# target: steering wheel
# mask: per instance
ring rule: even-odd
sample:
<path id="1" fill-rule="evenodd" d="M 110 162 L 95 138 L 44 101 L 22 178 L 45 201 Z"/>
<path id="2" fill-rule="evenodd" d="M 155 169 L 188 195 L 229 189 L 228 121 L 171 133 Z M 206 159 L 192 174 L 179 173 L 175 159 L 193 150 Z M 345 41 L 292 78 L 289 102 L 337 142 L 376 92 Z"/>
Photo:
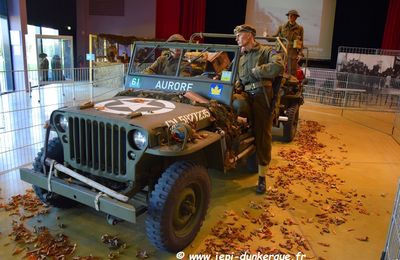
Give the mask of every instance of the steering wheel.
<path id="1" fill-rule="evenodd" d="M 216 76 L 217 76 L 217 73 L 215 72 L 203 72 L 200 76 L 206 77 L 212 79 Z"/>

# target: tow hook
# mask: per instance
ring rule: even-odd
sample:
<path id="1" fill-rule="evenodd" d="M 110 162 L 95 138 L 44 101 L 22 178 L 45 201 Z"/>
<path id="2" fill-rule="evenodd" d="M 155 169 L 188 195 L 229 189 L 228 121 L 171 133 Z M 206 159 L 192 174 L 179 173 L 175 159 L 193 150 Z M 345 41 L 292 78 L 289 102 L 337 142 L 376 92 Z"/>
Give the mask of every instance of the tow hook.
<path id="1" fill-rule="evenodd" d="M 108 223 L 108 224 L 113 225 L 119 224 L 117 223 L 124 221 L 121 219 L 116 217 L 109 214 L 107 214 L 106 219 Z"/>

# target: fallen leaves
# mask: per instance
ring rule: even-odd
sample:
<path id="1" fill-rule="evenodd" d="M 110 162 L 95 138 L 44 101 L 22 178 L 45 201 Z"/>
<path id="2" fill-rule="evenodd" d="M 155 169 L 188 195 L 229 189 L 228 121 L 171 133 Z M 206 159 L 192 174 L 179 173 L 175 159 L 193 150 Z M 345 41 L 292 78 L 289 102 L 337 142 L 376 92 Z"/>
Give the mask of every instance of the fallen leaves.
<path id="1" fill-rule="evenodd" d="M 278 153 L 288 164 L 276 167 L 272 170 L 275 181 L 274 186 L 275 190 L 268 190 L 267 199 L 272 200 L 279 207 L 291 208 L 288 202 L 289 196 L 293 192 L 289 189 L 294 185 L 302 185 L 305 191 L 309 191 L 308 198 L 303 198 L 302 202 L 319 209 L 321 213 L 315 215 L 317 223 L 322 224 L 317 226 L 320 230 L 321 235 L 331 233 L 331 225 L 338 226 L 347 222 L 346 216 L 348 216 L 356 211 L 361 214 L 369 215 L 369 212 L 363 207 L 363 203 L 355 198 L 365 198 L 365 194 L 359 195 L 355 188 L 347 192 L 342 191 L 341 186 L 345 181 L 334 174 L 330 174 L 326 171 L 331 167 L 341 163 L 332 156 L 327 154 L 324 149 L 326 146 L 318 141 L 317 134 L 325 128 L 314 121 L 306 121 L 301 123 L 301 130 L 298 134 L 295 140 L 298 147 L 294 148 L 283 148 Z M 339 144 L 337 148 L 341 152 L 347 152 L 345 144 Z M 308 217 L 307 221 L 303 221 L 302 224 L 313 223 L 314 219 Z M 326 196 L 330 192 L 334 192 L 335 196 Z M 340 140 L 331 135 L 331 139 Z M 295 195 L 294 200 L 301 198 Z M 321 199 L 314 199 L 318 195 Z M 342 157 L 343 161 L 348 157 Z"/>
<path id="2" fill-rule="evenodd" d="M 338 226 L 344 225 L 356 213 L 365 215 L 369 214 L 361 200 L 367 197 L 354 189 L 345 192 L 342 187 L 345 181 L 336 175 L 331 173 L 331 168 L 340 165 L 349 166 L 346 155 L 338 159 L 331 155 L 325 144 L 319 142 L 317 134 L 324 131 L 325 127 L 313 121 L 301 122 L 301 127 L 295 139 L 296 147 L 286 147 L 279 150 L 278 155 L 286 162 L 272 168 L 268 176 L 273 180 L 273 185 L 268 188 L 263 202 L 250 201 L 247 208 L 241 209 L 240 217 L 232 210 L 227 209 L 219 222 L 211 230 L 212 238 L 206 240 L 204 253 L 210 254 L 223 253 L 229 254 L 243 250 L 266 253 L 277 252 L 284 252 L 292 255 L 296 252 L 310 251 L 310 244 L 298 231 L 297 225 L 310 225 L 318 230 L 322 236 L 331 236 L 336 234 Z M 318 212 L 304 217 L 299 221 L 291 218 L 284 218 L 279 224 L 272 209 L 290 211 L 297 209 L 292 205 L 292 201 L 313 207 Z M 270 245 L 274 245 L 277 240 L 276 247 L 271 246 L 267 247 L 259 246 L 253 249 L 251 241 L 267 240 Z M 338 153 L 347 153 L 347 148 L 345 144 L 340 144 L 339 138 L 331 135 L 331 139 L 335 140 L 337 144 Z M 320 242 L 316 243 L 325 248 L 330 248 L 331 244 Z M 306 196 L 297 193 L 298 188 L 302 188 Z M 358 237 L 359 241 L 368 241 L 369 237 Z M 235 223 L 249 223 L 242 227 Z M 355 230 L 347 228 L 347 233 Z"/>
<path id="3" fill-rule="evenodd" d="M 147 251 L 142 249 L 138 249 L 136 254 L 136 258 L 139 259 L 146 259 L 150 257 L 150 255 Z"/>
<path id="4" fill-rule="evenodd" d="M 17 255 L 26 249 L 19 247 L 17 247 L 13 250 L 12 255 Z"/>
<path id="5" fill-rule="evenodd" d="M 26 249 L 25 257 L 29 259 L 43 259 L 46 257 L 51 257 L 57 259 L 62 259 L 73 254 L 76 248 L 76 244 L 71 244 L 67 236 L 61 233 L 52 236 L 47 228 L 45 227 L 34 228 L 34 232 L 29 231 L 23 224 L 13 221 L 13 230 L 10 235 L 11 239 L 12 239 L 20 244 L 25 245 L 23 249 L 17 246 L 12 255 L 19 254 Z"/>
<path id="6" fill-rule="evenodd" d="M 319 245 L 326 247 L 330 247 L 330 244 L 321 242 L 318 242 Z"/>
<path id="7" fill-rule="evenodd" d="M 116 250 L 122 248 L 126 248 L 126 243 L 125 243 L 120 239 L 116 236 L 114 236 L 107 234 L 105 234 L 101 236 L 101 241 L 109 248 L 113 250 Z"/>
<path id="8" fill-rule="evenodd" d="M 369 237 L 367 236 L 363 236 L 365 237 L 356 237 L 357 240 L 364 242 L 368 242 L 369 241 Z"/>
<path id="9" fill-rule="evenodd" d="M 71 259 L 76 260 L 101 260 L 104 258 L 93 256 L 87 256 L 79 257 L 81 256 L 76 256 Z M 34 260 L 36 260 L 35 258 Z"/>
<path id="10" fill-rule="evenodd" d="M 32 190 L 27 190 L 25 194 L 21 195 L 21 194 L 11 197 L 8 203 L 4 204 L 0 204 L 0 207 L 6 211 L 10 212 L 8 216 L 14 216 L 14 220 L 12 221 L 12 232 L 7 236 L 17 244 L 13 250 L 11 255 L 20 255 L 24 253 L 23 258 L 29 260 L 48 259 L 70 259 L 71 256 L 75 260 L 99 260 L 103 258 L 90 255 L 91 256 L 73 256 L 77 246 L 77 243 L 71 243 L 66 235 L 62 233 L 59 233 L 52 235 L 46 226 L 33 226 L 32 231 L 25 227 L 23 223 L 26 220 L 39 215 L 46 215 L 49 213 L 49 209 L 38 199 Z M 66 228 L 65 224 L 59 223 L 57 226 L 62 229 Z M 117 259 L 119 256 L 110 256 L 109 254 L 108 259 Z M 43 221 L 37 218 L 36 222 L 40 223 Z M 8 247 L 11 243 L 7 243 L 3 245 Z M 59 215 L 55 219 L 60 220 Z"/>
<path id="11" fill-rule="evenodd" d="M 34 190 L 28 189 L 30 190 L 26 190 L 25 194 L 21 195 L 19 194 L 11 197 L 11 198 L 7 204 L 0 204 L 0 208 L 2 208 L 6 211 L 10 211 L 9 216 L 19 216 L 21 221 L 31 218 L 37 215 L 46 214 L 48 213 L 48 209 L 46 209 L 44 205 L 36 196 L 33 191 Z"/>

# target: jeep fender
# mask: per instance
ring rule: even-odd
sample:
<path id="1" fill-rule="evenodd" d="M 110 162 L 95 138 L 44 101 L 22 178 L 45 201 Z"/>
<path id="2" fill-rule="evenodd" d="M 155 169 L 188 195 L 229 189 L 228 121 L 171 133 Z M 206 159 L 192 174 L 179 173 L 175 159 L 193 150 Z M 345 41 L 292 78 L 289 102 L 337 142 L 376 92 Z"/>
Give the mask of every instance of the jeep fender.
<path id="1" fill-rule="evenodd" d="M 187 142 L 184 148 L 181 143 L 179 144 L 160 146 L 149 148 L 146 149 L 146 153 L 157 156 L 174 157 L 179 157 L 193 154 L 203 150 L 206 157 L 207 161 L 209 167 L 217 170 L 224 171 L 224 152 L 223 148 L 225 144 L 223 144 L 223 140 L 220 134 L 204 130 L 201 130 L 197 132 L 200 136 L 206 136 L 202 139 L 196 139 L 195 142 Z"/>

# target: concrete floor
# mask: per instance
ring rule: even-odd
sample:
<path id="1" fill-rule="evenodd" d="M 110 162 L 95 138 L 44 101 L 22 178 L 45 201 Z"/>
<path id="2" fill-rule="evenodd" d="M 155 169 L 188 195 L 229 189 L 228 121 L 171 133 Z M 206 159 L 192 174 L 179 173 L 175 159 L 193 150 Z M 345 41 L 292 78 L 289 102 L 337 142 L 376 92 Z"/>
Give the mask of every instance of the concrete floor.
<path id="1" fill-rule="evenodd" d="M 304 253 L 307 258 L 322 259 L 379 259 L 385 244 L 400 171 L 400 147 L 389 134 L 394 114 L 356 111 L 347 111 L 315 105 L 306 105 L 301 108 L 301 121 L 313 120 L 326 127 L 317 135 L 318 142 L 327 145 L 316 155 L 306 153 L 302 158 L 315 168 L 323 173 L 321 164 L 326 166 L 326 176 L 342 184 L 335 187 L 329 187 L 322 183 L 311 183 L 308 179 L 295 180 L 289 172 L 278 172 L 290 162 L 278 155 L 288 151 L 299 151 L 299 145 L 294 142 L 288 145 L 274 140 L 272 170 L 267 180 L 271 189 L 269 195 L 256 196 L 253 190 L 258 176 L 245 173 L 242 167 L 226 174 L 211 171 L 212 183 L 212 195 L 210 207 L 203 226 L 193 243 L 183 251 L 187 255 L 203 252 L 211 254 L 211 259 L 217 259 L 214 250 L 221 242 L 230 247 L 233 254 L 240 255 L 240 251 L 247 247 L 254 253 L 256 249 L 270 251 L 277 249 L 282 253 Z M 128 245 L 120 251 L 119 259 L 134 259 L 138 251 L 146 251 L 151 259 L 177 259 L 175 254 L 157 251 L 146 239 L 144 223 L 145 215 L 140 217 L 136 225 L 124 222 L 114 226 L 107 225 L 104 215 L 85 207 L 62 209 L 51 208 L 49 214 L 37 216 L 23 221 L 28 228 L 44 225 L 54 234 L 62 232 L 68 236 L 72 243 L 77 243 L 75 256 L 98 256 L 106 260 L 110 250 L 101 242 L 101 236 L 105 234 L 116 235 Z M 12 227 L 12 221 L 20 218 L 15 215 L 10 216 L 10 212 L 0 208 L 0 244 L 3 248 L 0 252 L 0 259 L 21 259 L 25 251 L 13 256 L 15 248 L 21 247 L 9 238 Z M 7 203 L 12 195 L 23 194 L 29 186 L 19 180 L 18 171 L 0 175 L 1 203 Z M 288 237 L 292 240 L 295 236 L 302 241 L 305 240 L 306 247 L 296 245 L 290 250 L 279 245 L 287 243 Z M 271 238 L 261 236 L 262 220 L 266 214 L 272 226 L 267 229 L 271 231 Z M 344 213 L 332 213 L 335 199 L 347 199 Z M 347 221 L 341 225 L 327 224 L 326 219 L 315 215 L 330 211 L 327 217 Z M 286 195 L 286 206 L 282 207 L 276 200 L 267 199 L 280 192 Z M 227 240 L 217 239 L 212 232 L 221 234 L 226 231 Z M 277 183 L 278 178 L 290 183 L 284 188 Z M 367 237 L 369 241 L 360 241 Z"/>

